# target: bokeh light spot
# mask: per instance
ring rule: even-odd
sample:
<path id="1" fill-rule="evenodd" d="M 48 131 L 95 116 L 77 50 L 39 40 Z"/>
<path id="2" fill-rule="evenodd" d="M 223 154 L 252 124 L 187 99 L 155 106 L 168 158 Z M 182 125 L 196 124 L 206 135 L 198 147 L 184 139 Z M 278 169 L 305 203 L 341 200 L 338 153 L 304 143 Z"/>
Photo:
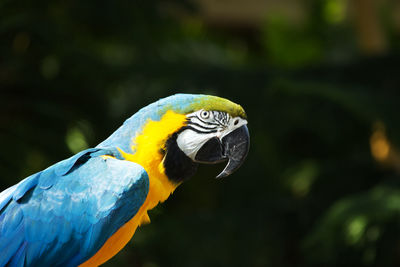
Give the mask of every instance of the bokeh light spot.
<path id="1" fill-rule="evenodd" d="M 324 12 L 325 18 L 327 22 L 333 24 L 337 24 L 343 22 L 345 18 L 346 14 L 346 1 L 342 0 L 327 0 L 324 7 Z"/>
<path id="2" fill-rule="evenodd" d="M 370 138 L 370 147 L 372 156 L 378 161 L 383 161 L 387 159 L 389 155 L 390 149 L 390 144 L 386 136 L 386 132 L 383 123 L 379 122 L 375 124 L 374 128 L 373 133 Z"/>
<path id="3" fill-rule="evenodd" d="M 306 196 L 309 192 L 312 185 L 319 172 L 318 168 L 316 163 L 312 161 L 306 161 L 301 164 L 301 165 L 296 167 L 292 174 L 289 177 L 289 183 L 292 191 L 294 195 L 298 197 L 302 197 Z"/>
<path id="4" fill-rule="evenodd" d="M 70 129 L 69 129 L 66 136 L 66 143 L 71 152 L 76 153 L 80 152 L 80 151 L 85 149 L 88 148 L 88 145 L 84 135 L 83 134 L 78 128 L 74 127 Z"/>
<path id="5" fill-rule="evenodd" d="M 357 216 L 353 218 L 352 218 L 347 225 L 347 240 L 349 244 L 355 244 L 359 242 L 365 231 L 366 225 L 367 227 L 367 218 L 363 216 Z"/>

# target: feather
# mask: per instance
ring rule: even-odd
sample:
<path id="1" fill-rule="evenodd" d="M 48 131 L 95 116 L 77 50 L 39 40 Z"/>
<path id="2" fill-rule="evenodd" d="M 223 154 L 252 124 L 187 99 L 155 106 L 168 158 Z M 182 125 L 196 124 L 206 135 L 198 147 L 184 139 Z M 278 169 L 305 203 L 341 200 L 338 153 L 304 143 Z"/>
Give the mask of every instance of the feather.
<path id="1" fill-rule="evenodd" d="M 112 152 L 116 150 L 95 148 L 86 150 L 43 171 L 29 177 L 0 194 L 0 253 L 0 266 L 46 265 L 78 265 L 94 255 L 106 241 L 112 235 L 124 224 L 136 214 L 146 198 L 149 188 L 149 183 L 147 174 L 141 166 L 132 162 L 117 159 Z M 113 157 L 104 160 L 101 155 L 109 155 Z"/>

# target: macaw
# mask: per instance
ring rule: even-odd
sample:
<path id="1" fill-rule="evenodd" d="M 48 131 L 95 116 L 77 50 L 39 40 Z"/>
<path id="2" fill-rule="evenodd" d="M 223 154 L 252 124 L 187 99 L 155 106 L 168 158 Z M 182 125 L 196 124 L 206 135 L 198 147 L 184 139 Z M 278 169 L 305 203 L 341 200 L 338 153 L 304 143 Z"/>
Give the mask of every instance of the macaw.
<path id="1" fill-rule="evenodd" d="M 227 165 L 217 177 L 225 177 L 234 172 L 243 162 L 249 150 L 249 136 L 245 111 L 241 106 L 223 98 L 207 95 L 175 94 L 144 107 L 127 120 L 108 138 L 94 148 L 89 148 L 26 178 L 17 184 L 0 193 L 0 266 L 98 266 L 107 261 L 121 250 L 132 237 L 138 226 L 149 221 L 147 211 L 166 200 L 176 187 L 193 175 L 199 163 L 216 163 L 228 160 Z"/>

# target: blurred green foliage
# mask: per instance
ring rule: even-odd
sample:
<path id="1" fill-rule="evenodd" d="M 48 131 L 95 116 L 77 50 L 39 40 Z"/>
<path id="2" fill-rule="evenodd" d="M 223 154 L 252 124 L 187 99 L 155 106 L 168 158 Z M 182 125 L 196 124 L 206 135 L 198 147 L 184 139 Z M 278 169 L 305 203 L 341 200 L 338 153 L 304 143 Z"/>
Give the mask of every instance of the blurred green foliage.
<path id="1" fill-rule="evenodd" d="M 222 166 L 202 166 L 194 178 L 179 188 L 169 200 L 151 212 L 152 224 L 140 227 L 129 246 L 104 266 L 400 266 L 400 151 L 400 121 L 398 113 L 400 84 L 398 33 L 384 12 L 384 31 L 388 36 L 388 49 L 375 57 L 366 56 L 356 43 L 354 22 L 345 17 L 345 0 L 308 0 L 306 18 L 303 23 L 297 24 L 278 14 L 268 18 L 254 31 L 234 31 L 206 23 L 195 3 L 177 0 L 127 1 L 16 1 L 3 0 L 0 4 L 0 154 L 1 188 L 5 188 L 27 176 L 88 147 L 93 147 L 109 135 L 126 119 L 142 107 L 160 98 L 178 92 L 214 94 L 228 98 L 243 105 L 248 113 L 252 145 L 248 160 L 235 175 L 220 181 L 212 180 Z"/>

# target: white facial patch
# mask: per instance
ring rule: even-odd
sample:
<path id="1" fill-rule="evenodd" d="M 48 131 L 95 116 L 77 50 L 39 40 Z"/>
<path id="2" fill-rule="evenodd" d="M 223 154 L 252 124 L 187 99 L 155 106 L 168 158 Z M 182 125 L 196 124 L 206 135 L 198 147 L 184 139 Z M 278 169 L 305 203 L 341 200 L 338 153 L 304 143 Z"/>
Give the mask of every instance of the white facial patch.
<path id="1" fill-rule="evenodd" d="M 222 140 L 223 137 L 240 127 L 247 124 L 247 120 L 239 117 L 232 117 L 228 114 L 226 112 L 201 110 L 187 115 L 188 120 L 188 124 L 185 130 L 180 133 L 177 138 L 177 143 L 179 147 L 187 156 L 194 161 L 197 153 L 204 144 L 212 138 L 216 137 Z"/>

